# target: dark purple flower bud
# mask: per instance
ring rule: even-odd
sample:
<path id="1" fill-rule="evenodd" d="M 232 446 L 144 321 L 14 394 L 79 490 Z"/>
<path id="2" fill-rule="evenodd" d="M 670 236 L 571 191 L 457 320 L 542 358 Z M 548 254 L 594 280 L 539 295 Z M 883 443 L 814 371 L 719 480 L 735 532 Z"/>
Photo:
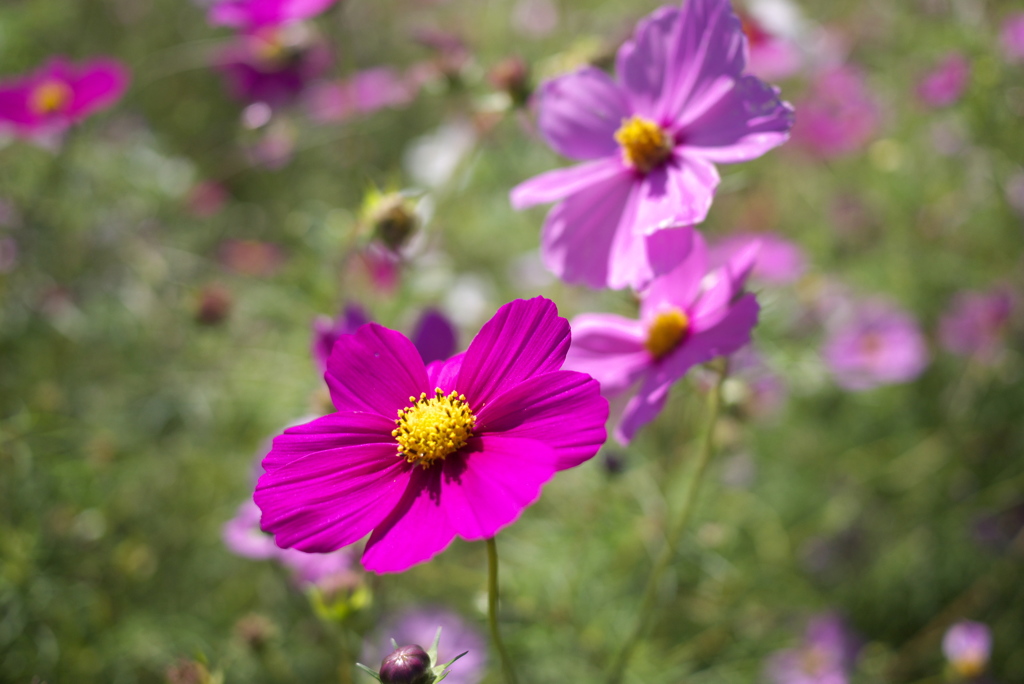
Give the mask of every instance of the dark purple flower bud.
<path id="1" fill-rule="evenodd" d="M 382 684 L 429 684 L 434 681 L 434 676 L 431 670 L 430 656 L 418 645 L 401 646 L 382 660 L 379 674 Z"/>

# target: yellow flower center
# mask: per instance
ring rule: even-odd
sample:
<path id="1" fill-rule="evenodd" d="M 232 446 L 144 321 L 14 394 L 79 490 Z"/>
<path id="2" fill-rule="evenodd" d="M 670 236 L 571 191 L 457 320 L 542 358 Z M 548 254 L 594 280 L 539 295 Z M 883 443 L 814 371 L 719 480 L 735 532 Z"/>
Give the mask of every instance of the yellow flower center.
<path id="1" fill-rule="evenodd" d="M 978 655 L 972 655 L 972 656 L 960 658 L 953 662 L 954 669 L 962 678 L 969 679 L 976 678 L 984 672 L 986 664 L 986 659 Z"/>
<path id="2" fill-rule="evenodd" d="M 43 82 L 31 91 L 29 105 L 33 112 L 40 115 L 55 113 L 67 107 L 73 96 L 71 88 L 63 81 L 52 79 Z"/>
<path id="3" fill-rule="evenodd" d="M 636 115 L 624 120 L 614 136 L 617 142 L 621 145 L 626 162 L 645 174 L 663 162 L 671 155 L 673 147 L 671 138 L 660 126 L 649 120 Z"/>
<path id="4" fill-rule="evenodd" d="M 465 445 L 473 433 L 476 417 L 467 404 L 465 396 L 453 391 L 446 396 L 438 387 L 433 397 L 421 392 L 420 398 L 410 397 L 411 406 L 398 410 L 397 427 L 392 433 L 398 443 L 399 452 L 409 463 L 418 464 L 425 468 L 453 453 Z"/>
<path id="5" fill-rule="evenodd" d="M 252 49 L 257 59 L 268 65 L 275 65 L 283 61 L 286 56 L 286 46 L 283 32 L 275 28 L 268 28 L 252 35 L 251 40 Z"/>
<path id="6" fill-rule="evenodd" d="M 658 314 L 649 327 L 645 344 L 646 349 L 657 359 L 662 358 L 676 348 L 689 330 L 690 322 L 686 313 L 676 308 L 672 308 Z"/>

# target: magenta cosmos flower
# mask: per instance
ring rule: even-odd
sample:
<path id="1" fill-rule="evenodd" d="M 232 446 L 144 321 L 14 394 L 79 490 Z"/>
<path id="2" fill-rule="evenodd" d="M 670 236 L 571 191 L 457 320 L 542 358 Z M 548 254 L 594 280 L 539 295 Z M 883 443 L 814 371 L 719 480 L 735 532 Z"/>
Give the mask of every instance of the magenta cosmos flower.
<path id="1" fill-rule="evenodd" d="M 942 650 L 947 659 L 954 669 L 961 677 L 969 679 L 977 677 L 985 671 L 990 656 L 992 644 L 992 637 L 989 628 L 983 623 L 965 620 L 952 625 L 945 634 L 942 643 Z"/>
<path id="2" fill-rule="evenodd" d="M 949 54 L 937 65 L 922 78 L 917 87 L 917 94 L 920 100 L 929 107 L 938 108 L 950 106 L 959 100 L 969 83 L 971 68 L 970 63 L 966 57 L 960 53 L 955 52 Z"/>
<path id="3" fill-rule="evenodd" d="M 596 287 L 643 287 L 654 277 L 675 268 L 691 247 L 692 225 L 704 221 L 720 178 L 714 164 L 748 161 L 785 142 L 794 117 L 791 107 L 779 99 L 778 90 L 749 75 L 744 75 L 746 44 L 741 25 L 727 0 L 688 0 L 681 8 L 663 7 L 639 23 L 633 40 L 627 41 L 617 53 L 616 80 L 592 66 L 544 83 L 537 94 L 539 128 L 549 145 L 562 155 L 585 163 L 574 167 L 547 172 L 512 189 L 511 200 L 516 209 L 559 200 L 547 217 L 542 234 L 542 257 L 547 267 L 565 281 Z"/>
<path id="4" fill-rule="evenodd" d="M 262 529 L 275 535 L 277 545 L 309 552 L 330 552 L 370 535 L 361 562 L 374 572 L 400 572 L 437 554 L 457 535 L 470 541 L 491 538 L 538 498 L 543 485 L 559 470 L 573 467 L 592 457 L 604 442 L 608 407 L 593 379 L 582 373 L 561 370 L 570 341 L 569 326 L 548 299 L 517 300 L 501 307 L 462 354 L 425 366 L 413 343 L 399 333 L 370 322 L 336 342 L 325 377 L 337 412 L 290 429 L 275 439 L 253 498 L 263 511 Z"/>
<path id="5" fill-rule="evenodd" d="M 117 101 L 125 91 L 129 80 L 128 71 L 119 63 L 110 59 L 96 59 L 77 66 L 58 56 L 31 75 L 0 83 L 0 123 L 10 124 L 18 135 L 32 136 L 59 132 Z"/>
<path id="6" fill-rule="evenodd" d="M 629 400 L 615 434 L 620 443 L 628 443 L 639 428 L 654 419 L 664 406 L 670 387 L 695 365 L 735 352 L 749 342 L 751 331 L 757 322 L 759 308 L 753 295 L 742 293 L 743 285 L 756 257 L 756 244 L 733 257 L 726 265 L 708 274 L 706 248 L 700 235 L 695 233 L 693 250 L 678 268 L 653 282 L 649 288 L 641 293 L 640 321 L 609 314 L 584 314 L 572 320 L 573 341 L 565 366 L 591 374 L 600 383 L 602 393 L 611 398 L 639 385 L 636 395 Z"/>
<path id="7" fill-rule="evenodd" d="M 231 92 L 236 98 L 248 102 L 264 102 L 275 106 L 288 104 L 298 98 L 312 82 L 324 74 L 331 65 L 331 53 L 325 41 L 301 25 L 263 27 L 239 36 L 218 56 L 217 67 L 226 77 Z"/>
<path id="8" fill-rule="evenodd" d="M 277 26 L 311 18 L 325 11 L 338 0 L 223 0 L 213 4 L 209 11 L 209 19 L 212 24 L 232 27 L 245 30 L 251 30 L 271 26 Z"/>
<path id="9" fill-rule="evenodd" d="M 478 684 L 486 673 L 488 646 L 483 634 L 470 622 L 456 613 L 438 607 L 413 607 L 384 619 L 382 624 L 375 632 L 375 639 L 364 643 L 362 658 L 365 662 L 378 662 L 394 649 L 391 645 L 392 638 L 400 645 L 415 644 L 427 647 L 432 643 L 439 627 L 442 631 L 437 662 L 447 662 L 460 653 L 467 652 L 450 671 L 445 680 L 446 684 Z"/>
<path id="10" fill-rule="evenodd" d="M 857 304 L 848 319 L 834 329 L 825 344 L 823 355 L 838 384 L 844 389 L 857 391 L 870 389 L 880 385 L 907 382 L 919 376 L 928 363 L 928 351 L 918 325 L 908 313 L 881 300 Z"/>
<path id="11" fill-rule="evenodd" d="M 957 294 L 939 323 L 939 341 L 946 350 L 961 356 L 973 356 L 984 362 L 990 362 L 996 358 L 1004 345 L 1014 307 L 1014 298 L 1010 291 L 1001 288 L 988 292 L 962 292 Z"/>

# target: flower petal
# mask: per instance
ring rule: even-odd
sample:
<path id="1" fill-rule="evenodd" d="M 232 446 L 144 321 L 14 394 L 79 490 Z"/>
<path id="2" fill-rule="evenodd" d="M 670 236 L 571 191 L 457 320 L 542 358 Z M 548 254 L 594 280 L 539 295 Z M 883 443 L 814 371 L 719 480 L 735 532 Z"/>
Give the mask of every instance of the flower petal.
<path id="1" fill-rule="evenodd" d="M 446 394 L 450 393 L 454 389 L 463 360 L 465 356 L 465 351 L 444 361 L 436 361 L 432 363 L 427 367 L 428 380 L 428 386 L 432 388 L 440 388 Z"/>
<path id="2" fill-rule="evenodd" d="M 614 430 L 614 434 L 617 440 L 624 445 L 628 445 L 639 429 L 656 418 L 665 405 L 671 385 L 662 385 L 654 383 L 649 376 L 641 385 L 636 395 L 631 398 L 624 409 L 621 420 Z"/>
<path id="3" fill-rule="evenodd" d="M 701 158 L 677 157 L 668 163 L 649 172 L 641 182 L 640 200 L 634 230 L 639 234 L 647 235 L 664 228 L 688 226 L 702 222 L 706 217 L 711 206 L 715 190 L 720 180 L 718 173 L 713 164 Z"/>
<path id="4" fill-rule="evenodd" d="M 541 85 L 537 94 L 539 109 L 537 123 L 542 135 L 553 149 L 564 156 L 579 160 L 595 159 L 619 154 L 614 134 L 631 112 L 619 86 L 605 72 L 593 67 L 586 67 L 577 71 L 548 81 Z"/>
<path id="5" fill-rule="evenodd" d="M 745 282 L 754 266 L 760 249 L 760 242 L 755 240 L 746 245 L 736 253 L 723 265 L 706 276 L 703 281 L 704 290 L 692 310 L 692 328 L 696 331 L 704 330 L 716 326 L 729 312 L 736 297 L 742 292 Z"/>
<path id="6" fill-rule="evenodd" d="M 66 114 L 73 119 L 79 119 L 118 100 L 127 88 L 129 81 L 128 71 L 118 62 L 111 60 L 96 60 L 83 65 L 78 70 L 81 75 L 74 80 L 74 96 Z"/>
<path id="7" fill-rule="evenodd" d="M 560 370 L 570 343 L 570 329 L 567 320 L 558 316 L 556 306 L 548 299 L 537 297 L 529 300 L 516 300 L 502 306 L 483 327 L 471 343 L 464 357 L 456 385 L 456 389 L 467 396 L 470 405 L 476 413 L 501 393 L 536 375 Z"/>
<path id="8" fill-rule="evenodd" d="M 683 144 L 687 155 L 691 154 L 713 162 L 730 163 L 753 160 L 786 141 L 794 121 L 793 107 L 780 100 L 778 89 L 764 83 L 755 77 L 747 75 L 736 81 L 730 91 L 696 118 L 685 125 L 685 138 Z"/>
<path id="9" fill-rule="evenodd" d="M 639 21 L 633 39 L 625 42 L 618 51 L 616 62 L 616 72 L 634 113 L 650 118 L 657 116 L 657 105 L 663 93 L 665 69 L 670 49 L 669 42 L 680 13 L 679 8 L 670 6 L 661 8 Z"/>
<path id="10" fill-rule="evenodd" d="M 395 427 L 395 420 L 373 413 L 336 412 L 287 429 L 273 440 L 272 448 L 262 461 L 262 468 L 268 472 L 275 470 L 308 454 L 340 447 L 364 444 L 390 444 L 397 451 L 391 432 Z"/>
<path id="11" fill-rule="evenodd" d="M 441 484 L 442 467 L 434 466 L 427 469 L 413 467 L 408 487 L 401 499 L 387 517 L 376 527 L 367 543 L 362 559 L 365 569 L 379 573 L 401 572 L 416 564 L 426 561 L 442 551 L 453 539 L 456 533 L 445 511 L 442 500 L 447 494 Z M 458 457 L 454 455 L 445 461 Z"/>
<path id="12" fill-rule="evenodd" d="M 261 524 L 263 530 L 274 534 L 278 545 L 283 548 L 293 547 L 306 552 L 329 552 L 357 541 L 366 535 L 388 515 L 399 501 L 405 489 L 413 466 L 398 456 L 394 443 L 353 445 L 314 452 L 266 473 L 259 480 L 253 498 L 263 513 Z"/>
<path id="13" fill-rule="evenodd" d="M 690 225 L 676 228 L 665 228 L 644 236 L 643 241 L 650 273 L 649 277 L 637 281 L 637 288 L 648 285 L 651 278 L 662 275 L 674 269 L 687 258 L 693 246 L 695 237 L 699 235 L 698 231 Z"/>
<path id="14" fill-rule="evenodd" d="M 516 520 L 524 509 L 539 498 L 542 486 L 557 473 L 558 457 L 554 451 L 544 443 L 527 439 L 515 439 L 494 435 L 484 435 L 472 439 L 465 449 L 459 452 L 459 458 L 450 457 L 444 461 L 441 503 L 447 514 L 447 518 L 460 536 L 468 540 L 478 540 L 492 537 L 502 528 Z"/>
<path id="15" fill-rule="evenodd" d="M 454 353 L 456 345 L 456 332 L 447 317 L 437 309 L 426 309 L 422 314 L 412 335 L 412 340 L 426 365 L 434 361 L 447 359 Z"/>
<path id="16" fill-rule="evenodd" d="M 557 459 L 556 468 L 560 470 L 576 466 L 595 455 L 607 438 L 605 426 L 608 416 L 608 401 L 602 397 L 598 382 L 585 373 L 564 370 L 538 375 L 523 382 L 497 397 L 477 414 L 477 433 L 482 437 L 498 436 L 508 438 L 535 440 L 554 450 Z"/>
<path id="17" fill-rule="evenodd" d="M 651 356 L 644 346 L 645 334 L 642 322 L 611 314 L 583 314 L 571 320 L 572 340 L 564 367 L 589 374 L 600 384 L 601 392 L 606 396 L 611 396 L 626 389 L 635 382 L 651 362 Z"/>
<path id="18" fill-rule="evenodd" d="M 627 185 L 633 173 L 625 167 L 619 158 L 592 161 L 574 166 L 550 171 L 523 182 L 511 190 L 510 199 L 513 208 L 520 210 L 533 206 L 557 201 L 577 193 L 613 180 L 620 184 Z"/>
<path id="19" fill-rule="evenodd" d="M 371 322 L 361 327 L 354 335 L 342 335 L 335 344 L 328 365 L 326 379 L 334 406 L 342 411 L 368 411 L 390 418 L 396 417 L 398 410 L 409 404 L 409 398 L 429 389 L 423 360 L 413 344 L 402 334 Z"/>
<path id="20" fill-rule="evenodd" d="M 668 273 L 653 280 L 648 288 L 641 293 L 640 318 L 646 322 L 652 321 L 658 313 L 671 308 L 677 308 L 685 312 L 689 311 L 700 292 L 702 280 L 705 274 L 708 260 L 706 243 L 702 235 L 697 231 L 693 231 L 693 242 L 691 250 L 684 261 L 677 262 L 678 266 Z"/>

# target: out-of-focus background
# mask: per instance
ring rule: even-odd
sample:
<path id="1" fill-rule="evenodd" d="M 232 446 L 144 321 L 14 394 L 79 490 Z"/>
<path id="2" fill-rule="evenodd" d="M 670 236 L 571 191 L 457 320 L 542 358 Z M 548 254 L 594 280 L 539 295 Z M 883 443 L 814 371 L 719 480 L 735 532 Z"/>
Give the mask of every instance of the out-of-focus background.
<path id="1" fill-rule="evenodd" d="M 419 618 L 475 645 L 459 683 L 500 681 L 483 639 L 484 548 L 457 540 L 444 554 L 399 576 L 369 576 L 353 561 L 307 576 L 263 547 L 244 556 L 224 526 L 250 496 L 266 441 L 288 424 L 326 410 L 323 382 L 312 350 L 314 320 L 357 303 L 371 319 L 410 333 L 424 308 L 438 309 L 456 326 L 459 350 L 506 300 L 543 294 L 567 317 L 586 311 L 634 312 L 633 296 L 562 285 L 542 268 L 536 249 L 545 209 L 512 211 L 509 188 L 538 173 L 566 164 L 538 138 L 528 94 L 541 81 L 589 62 L 610 69 L 616 48 L 658 3 L 591 0 L 342 0 L 277 42 L 253 46 L 232 27 L 210 25 L 206 4 L 175 0 L 5 0 L 0 6 L 0 81 L 11 82 L 62 55 L 76 64 L 111 57 L 131 73 L 125 94 L 66 130 L 25 133 L 8 125 L 0 138 L 0 682 L 359 682 L 351 658 L 376 666 L 382 641 Z M 776 258 L 753 275 L 763 312 L 753 348 L 734 361 L 710 481 L 662 596 L 660 616 L 637 652 L 627 682 L 811 682 L 822 647 L 815 628 L 839 630 L 852 645 L 844 670 L 850 683 L 1024 682 L 1024 360 L 1022 353 L 1024 199 L 1024 26 L 1018 3 L 974 0 L 738 0 L 750 44 L 750 69 L 781 88 L 798 113 L 792 141 L 751 164 L 721 167 L 723 181 L 703 232 L 713 244 L 746 233 L 769 234 Z M 628 628 L 672 501 L 679 499 L 708 384 L 699 370 L 677 388 L 664 416 L 627 449 L 610 442 L 594 460 L 556 478 L 516 525 L 501 534 L 505 635 L 526 683 L 595 681 Z M 962 619 L 984 623 L 992 634 L 991 654 L 975 673 L 942 648 L 943 636 Z"/>

